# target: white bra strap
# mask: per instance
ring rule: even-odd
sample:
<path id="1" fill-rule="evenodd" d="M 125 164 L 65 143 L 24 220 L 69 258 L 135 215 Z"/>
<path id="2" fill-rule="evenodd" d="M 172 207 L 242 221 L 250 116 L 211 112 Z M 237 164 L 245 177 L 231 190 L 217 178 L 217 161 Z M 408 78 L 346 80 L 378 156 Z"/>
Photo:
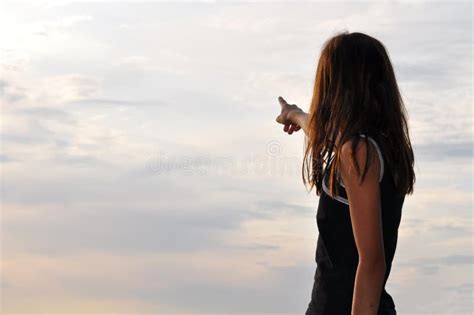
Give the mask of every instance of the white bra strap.
<path id="1" fill-rule="evenodd" d="M 380 148 L 374 139 L 369 136 L 368 137 L 368 138 L 375 146 L 378 153 L 379 159 L 381 165 L 380 176 L 379 182 L 381 182 L 383 177 L 384 171 L 384 162 L 382 154 Z M 366 137 L 366 135 L 364 134 L 360 134 L 361 137 Z"/>

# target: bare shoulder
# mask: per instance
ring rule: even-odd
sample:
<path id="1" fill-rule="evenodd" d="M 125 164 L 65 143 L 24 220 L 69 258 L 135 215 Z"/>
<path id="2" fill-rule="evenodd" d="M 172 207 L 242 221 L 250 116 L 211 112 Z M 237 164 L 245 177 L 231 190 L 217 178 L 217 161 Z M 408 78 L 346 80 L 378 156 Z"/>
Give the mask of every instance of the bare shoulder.
<path id="1" fill-rule="evenodd" d="M 347 141 L 341 146 L 340 157 L 341 174 L 345 177 L 357 178 L 357 174 L 355 160 L 356 160 L 360 170 L 360 176 L 361 175 L 367 163 L 370 162 L 365 179 L 374 180 L 378 182 L 378 179 L 380 175 L 380 161 L 376 150 L 369 140 L 366 144 L 365 138 L 360 138 L 354 150 L 354 160 L 352 154 L 353 149 L 352 148 L 354 140 Z M 368 152 L 370 149 L 371 161 L 368 161 Z"/>

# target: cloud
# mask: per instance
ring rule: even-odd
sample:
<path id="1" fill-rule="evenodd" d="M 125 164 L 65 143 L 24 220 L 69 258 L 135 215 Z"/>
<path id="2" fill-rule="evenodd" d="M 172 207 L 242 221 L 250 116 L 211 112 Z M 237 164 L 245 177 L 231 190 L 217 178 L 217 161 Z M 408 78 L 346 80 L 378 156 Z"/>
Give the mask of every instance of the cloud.
<path id="1" fill-rule="evenodd" d="M 152 311 L 162 313 L 177 310 L 172 307 L 161 306 L 161 302 L 151 299 L 147 301 L 139 292 L 144 295 L 146 291 L 156 293 L 158 288 L 162 285 L 160 269 L 155 267 L 163 265 L 159 257 L 112 255 L 96 252 L 90 252 L 57 257 L 53 257 L 29 254 L 4 256 L 2 267 L 2 290 L 4 302 L 2 306 L 2 313 L 35 313 L 39 310 L 48 310 L 48 313 L 70 313 L 72 308 L 75 312 L 92 313 L 99 310 L 112 314 L 120 314 L 124 312 L 148 312 Z M 155 272 L 152 277 L 149 272 Z"/>
<path id="2" fill-rule="evenodd" d="M 25 107 L 30 106 L 60 106 L 67 102 L 88 98 L 95 95 L 99 91 L 100 80 L 90 76 L 78 74 L 66 74 L 64 75 L 56 75 L 42 78 L 39 80 L 31 80 L 27 79 L 23 80 L 9 81 L 3 80 L 1 97 L 6 104 Z"/>
<path id="3" fill-rule="evenodd" d="M 13 86 L 5 80 L 1 80 L 0 83 L 0 100 L 2 100 L 6 102 L 7 103 L 15 103 L 20 101 L 24 99 L 25 97 L 25 89 L 21 87 Z"/>
<path id="4" fill-rule="evenodd" d="M 456 159 L 463 159 L 467 161 L 472 159 L 472 149 L 474 145 L 471 141 L 443 142 L 435 141 L 437 142 L 428 143 L 414 144 L 413 146 L 415 154 L 418 158 L 427 161 L 434 161 L 439 162 Z"/>
<path id="5" fill-rule="evenodd" d="M 424 275 L 439 275 L 445 267 L 468 265 L 468 266 L 472 267 L 474 260 L 472 255 L 455 254 L 451 255 L 448 255 L 429 258 L 421 258 L 413 259 L 406 261 L 401 261 L 397 262 L 397 266 L 399 266 L 402 268 L 407 267 L 411 267 L 415 268 L 417 272 L 419 272 Z"/>
<path id="6" fill-rule="evenodd" d="M 73 104 L 96 105 L 101 106 L 103 105 L 108 106 L 106 105 L 115 106 L 131 106 L 135 107 L 148 106 L 161 106 L 165 105 L 165 102 L 161 100 L 137 100 L 115 99 L 96 99 L 90 98 L 92 99 L 83 99 L 76 101 L 69 102 Z"/>
<path id="7" fill-rule="evenodd" d="M 48 104 L 61 104 L 80 99 L 88 98 L 96 94 L 99 88 L 99 80 L 93 77 L 79 74 L 66 74 L 68 75 L 63 75 L 48 77 L 43 80 L 40 85 L 41 92 L 34 96 L 36 103 L 41 102 L 45 102 Z"/>
<path id="8" fill-rule="evenodd" d="M 104 251 L 127 252 L 147 251 L 152 252 L 161 251 L 168 252 L 201 250 L 219 247 L 225 248 L 225 244 L 221 243 L 219 235 L 227 229 L 237 228 L 240 221 L 238 211 L 229 212 L 225 217 L 212 214 L 201 213 L 187 216 L 169 214 L 165 214 L 163 208 L 151 209 L 147 211 L 118 209 L 112 212 L 105 211 L 95 208 L 93 213 L 88 213 L 83 209 L 73 212 L 69 208 L 68 215 L 57 214 L 54 219 L 45 219 L 44 223 L 39 226 L 39 222 L 31 222 L 23 227 L 28 227 L 30 232 L 17 234 L 10 230 L 10 235 L 17 235 L 16 239 L 29 233 L 28 239 L 25 243 L 32 244 L 30 250 L 45 253 L 76 251 L 87 249 L 95 249 Z M 55 239 L 54 235 L 63 235 L 62 239 Z M 54 227 L 54 233 L 47 232 Z M 41 227 L 49 227 L 45 230 Z M 175 210 L 179 214 L 179 209 Z"/>
<path id="9" fill-rule="evenodd" d="M 460 291 L 468 293 L 472 293 L 472 292 L 474 288 L 474 283 L 473 283 L 465 282 L 467 283 L 462 283 L 458 285 L 452 286 L 445 286 L 446 291 L 447 290 Z"/>
<path id="10" fill-rule="evenodd" d="M 193 66 L 196 66 L 196 60 L 189 54 L 163 47 L 153 47 L 151 51 L 147 54 L 133 55 L 128 55 L 120 58 L 112 63 L 113 66 L 120 68 L 129 68 L 129 69 L 143 72 L 147 74 L 152 73 L 156 73 L 169 74 L 179 76 L 188 76 L 193 74 L 192 70 Z"/>
<path id="11" fill-rule="evenodd" d="M 24 108 L 20 108 L 14 112 L 17 114 L 31 117 L 35 117 L 41 119 L 57 119 L 62 121 L 66 121 L 68 123 L 75 123 L 71 116 L 67 111 L 56 108 L 53 108 L 37 106 L 35 107 Z"/>
<path id="12" fill-rule="evenodd" d="M 9 129 L 5 129 L 1 135 L 1 139 L 5 144 L 26 145 L 33 145 L 45 143 L 49 143 L 53 140 L 52 138 L 53 132 L 49 128 L 45 127 L 45 124 L 35 120 L 28 122 L 26 126 L 23 126 L 23 130 L 19 128 L 17 132 L 11 131 Z"/>
<path id="13" fill-rule="evenodd" d="M 308 218 L 316 212 L 316 207 L 312 207 L 282 202 L 281 200 L 267 200 L 263 199 L 259 201 L 258 200 L 257 205 L 259 209 L 258 213 L 265 215 L 269 218 L 274 218 L 278 215 L 283 216 L 300 216 Z"/>
<path id="14" fill-rule="evenodd" d="M 53 185 L 48 184 L 50 192 L 45 195 L 46 187 L 42 188 L 42 196 L 35 196 L 24 188 L 22 194 L 26 194 L 33 205 L 5 203 L 16 198 L 9 190 L 5 191 L 4 212 L 4 252 L 26 251 L 32 253 L 52 255 L 61 255 L 90 250 L 118 253 L 163 252 L 170 253 L 181 252 L 242 250 L 261 251 L 280 249 L 281 239 L 277 238 L 272 241 L 267 237 L 258 238 L 252 237 L 252 230 L 244 231 L 242 225 L 253 220 L 262 221 L 261 227 L 268 229 L 268 223 L 280 224 L 297 213 L 296 209 L 301 208 L 298 215 L 304 219 L 312 215 L 302 216 L 309 208 L 290 205 L 277 206 L 277 202 L 272 202 L 273 206 L 266 214 L 261 206 L 249 204 L 247 208 L 241 208 L 237 205 L 229 206 L 226 201 L 197 205 L 187 201 L 179 202 L 174 206 L 157 203 L 155 207 L 141 207 L 137 205 L 124 206 L 117 202 L 106 207 L 101 204 L 100 200 L 109 195 L 120 194 L 120 190 L 127 191 L 129 195 L 139 199 L 137 192 L 143 189 L 148 190 L 140 193 L 150 200 L 155 199 L 151 194 L 155 189 L 141 185 L 126 185 L 122 184 L 123 188 L 100 189 L 104 182 L 93 187 L 72 190 L 72 187 L 65 187 L 60 184 Z M 163 196 L 176 193 L 170 188 L 163 185 L 158 186 L 164 190 Z M 57 200 L 52 204 L 46 199 L 49 195 L 53 196 L 53 190 Z M 72 200 L 88 198 L 82 205 Z M 241 239 L 234 238 L 234 234 L 241 234 Z M 45 202 L 44 206 L 39 207 L 42 198 Z M 70 204 L 67 208 L 59 205 L 64 203 Z M 96 198 L 92 198 L 92 194 L 100 194 Z M 68 197 L 72 192 L 76 196 Z"/>
<path id="15" fill-rule="evenodd" d="M 284 174 L 251 170 L 246 173 L 219 172 L 206 167 L 226 167 L 225 156 L 253 167 L 246 157 L 259 156 L 270 166 L 268 139 L 278 140 L 279 159 L 287 157 L 298 166 L 302 138 L 284 138 L 275 122 L 278 94 L 304 107 L 309 104 L 317 58 L 322 44 L 335 30 L 363 31 L 381 40 L 389 50 L 409 113 L 419 181 L 415 195 L 406 200 L 397 253 L 389 283 L 401 313 L 447 313 L 472 308 L 467 277 L 472 267 L 472 257 L 466 254 L 471 248 L 471 108 L 471 3 L 294 3 L 268 3 L 227 5 L 138 3 L 113 4 L 70 3 L 61 5 L 9 4 L 1 14 L 3 38 L 0 50 L 0 98 L 2 109 L 2 236 L 4 252 L 2 291 L 8 312 L 37 312 L 42 304 L 44 312 L 152 312 L 160 314 L 201 311 L 223 313 L 231 311 L 271 313 L 303 311 L 309 299 L 314 272 L 314 248 L 317 234 L 314 216 L 318 199 L 305 194 L 299 173 Z M 170 171 L 155 173 L 149 167 L 156 151 L 193 161 L 207 172 L 183 174 L 173 159 L 164 160 Z"/>
<path id="16" fill-rule="evenodd" d="M 115 255 L 108 253 L 90 251 L 62 256 L 46 256 L 29 254 L 19 255 L 8 255 L 2 264 L 5 272 L 1 287 L 9 289 L 4 294 L 5 302 L 4 311 L 21 309 L 25 312 L 38 311 L 18 302 L 30 301 L 30 307 L 42 305 L 46 310 L 66 312 L 75 305 L 80 305 L 80 309 L 86 313 L 95 312 L 99 309 L 112 313 L 127 310 L 131 311 L 180 313 L 198 308 L 204 312 L 252 312 L 277 313 L 283 311 L 290 312 L 295 309 L 304 308 L 308 301 L 314 272 L 314 267 L 305 264 L 280 267 L 269 267 L 256 264 L 251 260 L 242 260 L 242 252 L 229 252 L 225 255 L 214 253 L 168 255 L 163 253 L 126 255 Z M 288 296 L 289 289 L 295 293 Z M 58 296 L 62 302 L 58 303 Z"/>
<path id="17" fill-rule="evenodd" d="M 4 154 L 0 154 L 0 163 L 6 163 L 14 161 L 13 159 L 8 156 Z"/>

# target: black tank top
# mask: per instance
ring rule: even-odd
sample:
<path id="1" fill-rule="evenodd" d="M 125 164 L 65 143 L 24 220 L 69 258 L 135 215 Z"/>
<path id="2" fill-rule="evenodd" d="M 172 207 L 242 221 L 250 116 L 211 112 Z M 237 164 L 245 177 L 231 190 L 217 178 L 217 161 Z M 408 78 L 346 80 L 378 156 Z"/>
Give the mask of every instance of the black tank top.
<path id="1" fill-rule="evenodd" d="M 317 242 L 315 258 L 317 264 L 311 296 L 311 300 L 304 315 L 351 315 L 353 290 L 358 262 L 358 253 L 353 234 L 347 197 L 343 182 L 338 176 L 337 183 L 340 194 L 333 199 L 329 194 L 328 173 L 326 172 L 323 178 L 323 190 L 320 196 L 316 217 L 317 225 L 319 232 Z M 369 142 L 375 146 L 381 163 L 380 183 L 384 242 L 387 269 L 384 280 L 384 285 L 379 306 L 379 315 L 396 315 L 395 305 L 391 296 L 384 288 L 390 273 L 392 262 L 396 248 L 402 208 L 405 196 L 396 192 L 391 171 L 387 165 L 381 149 L 374 137 L 368 136 Z M 365 134 L 359 135 L 366 138 Z M 329 163 L 332 163 L 333 156 Z"/>

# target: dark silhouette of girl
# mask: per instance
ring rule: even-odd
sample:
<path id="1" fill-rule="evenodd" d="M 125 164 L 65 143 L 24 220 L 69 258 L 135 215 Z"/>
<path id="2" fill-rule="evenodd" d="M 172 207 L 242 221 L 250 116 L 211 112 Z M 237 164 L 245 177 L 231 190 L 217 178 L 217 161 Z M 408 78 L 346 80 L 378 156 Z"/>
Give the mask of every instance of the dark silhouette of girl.
<path id="1" fill-rule="evenodd" d="M 415 181 L 414 156 L 409 136 L 406 110 L 398 87 L 392 65 L 384 45 L 377 39 L 362 33 L 345 31 L 330 38 L 323 46 L 316 72 L 312 102 L 308 113 L 279 97 L 281 112 L 276 119 L 289 135 L 302 129 L 305 134 L 305 151 L 302 169 L 303 183 L 310 186 L 309 192 L 316 186 L 316 193 L 319 197 L 316 220 L 319 231 L 315 256 L 317 265 L 311 297 L 305 315 L 396 315 L 395 303 L 390 294 L 385 290 L 396 248 L 398 232 L 405 195 L 412 194 Z"/>

